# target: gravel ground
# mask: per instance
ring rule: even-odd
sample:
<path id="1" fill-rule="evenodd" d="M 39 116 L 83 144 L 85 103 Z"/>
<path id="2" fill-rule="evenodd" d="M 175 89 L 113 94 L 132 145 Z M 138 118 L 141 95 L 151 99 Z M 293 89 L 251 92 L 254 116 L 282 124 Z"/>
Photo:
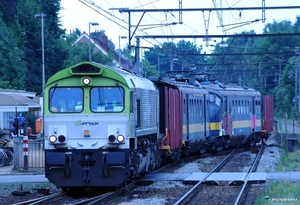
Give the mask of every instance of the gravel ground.
<path id="1" fill-rule="evenodd" d="M 55 186 L 50 183 L 4 183 L 0 184 L 0 197 L 1 205 L 11 205 L 15 203 L 32 199 L 44 196 L 43 194 L 39 194 L 37 190 L 38 189 L 42 189 L 46 188 L 49 189 L 49 193 L 55 193 L 60 191 Z M 15 193 L 17 194 L 12 194 Z M 19 194 L 21 195 L 16 195 Z"/>
<path id="2" fill-rule="evenodd" d="M 142 187 L 136 190 L 135 194 L 129 194 L 125 196 L 119 204 L 126 205 L 151 204 L 159 204 L 166 205 L 174 203 L 179 196 L 186 192 L 190 186 L 185 185 L 180 182 L 158 181 L 147 187 Z M 198 201 L 194 204 L 201 205 L 221 204 L 226 203 L 236 196 L 240 189 L 240 186 L 215 186 L 203 185 L 200 195 L 197 197 L 201 197 L 201 201 Z M 257 172 L 270 172 L 275 171 L 275 167 L 279 161 L 281 150 L 277 145 L 276 136 L 272 135 L 264 142 L 268 145 L 265 148 L 264 153 L 257 168 Z M 194 162 L 185 164 L 185 165 L 173 171 L 175 173 L 182 173 L 207 172 L 211 170 L 214 166 L 224 158 L 224 156 L 215 156 L 197 160 Z M 250 165 L 250 163 L 255 156 L 255 153 L 245 152 L 247 153 L 237 153 L 230 165 L 225 168 L 224 172 L 241 171 L 247 172 Z M 252 184 L 250 191 L 255 197 L 264 191 L 268 188 L 268 182 L 261 184 Z M 114 201 L 108 204 L 115 204 L 119 201 Z M 242 159 L 243 162 L 249 161 L 249 163 L 240 163 Z M 222 199 L 221 199 L 217 196 L 222 196 Z"/>
<path id="3" fill-rule="evenodd" d="M 148 186 L 141 186 L 135 189 L 134 193 L 129 194 L 119 200 L 110 202 L 109 204 L 114 205 L 114 204 L 125 205 L 136 205 L 140 204 L 151 205 L 159 205 L 157 204 L 169 205 L 174 204 L 174 202 L 178 200 L 178 197 L 181 197 L 183 193 L 185 193 L 193 186 L 191 185 L 184 185 L 183 183 L 176 181 L 158 181 Z"/>

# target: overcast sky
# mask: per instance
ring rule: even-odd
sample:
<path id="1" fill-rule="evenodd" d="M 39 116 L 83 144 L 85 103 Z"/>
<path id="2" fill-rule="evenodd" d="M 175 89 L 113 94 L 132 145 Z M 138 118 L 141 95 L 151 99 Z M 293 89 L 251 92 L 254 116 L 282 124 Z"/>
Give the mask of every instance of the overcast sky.
<path id="1" fill-rule="evenodd" d="M 236 26 L 240 23 L 251 21 L 262 18 L 262 10 L 224 11 L 218 15 L 222 16 L 223 25 L 235 24 L 232 26 L 223 27 L 229 29 L 224 32 L 221 27 L 216 11 L 208 12 L 197 11 L 191 12 L 182 12 L 182 23 L 184 24 L 171 26 L 161 26 L 161 24 L 167 24 L 175 22 L 179 23 L 179 12 L 166 13 L 160 12 L 151 13 L 147 11 L 141 22 L 139 29 L 146 29 L 142 31 L 138 30 L 135 34 L 140 35 L 205 35 L 207 33 L 212 35 L 219 34 L 228 34 L 239 33 L 243 31 L 255 30 L 256 33 L 261 33 L 265 25 L 274 21 L 290 20 L 294 24 L 297 15 L 300 15 L 300 9 L 288 9 L 286 10 L 265 10 L 265 22 L 260 21 L 232 29 L 231 28 Z M 109 39 L 113 41 L 118 49 L 119 36 L 128 36 L 128 13 L 119 13 L 119 10 L 112 10 L 112 8 L 146 9 L 179 8 L 179 0 L 80 0 L 61 0 L 61 6 L 63 9 L 60 14 L 62 25 L 68 32 L 77 28 L 88 33 L 89 31 L 89 22 L 98 22 L 99 26 L 91 26 L 91 32 L 97 30 L 104 30 Z M 219 8 L 240 7 L 262 7 L 262 0 L 215 0 Z M 214 8 L 213 0 L 182 0 L 182 8 Z M 278 6 L 299 6 L 299 0 L 265 0 L 265 7 Z M 175 43 L 182 39 L 155 39 L 157 40 L 141 41 L 141 46 L 149 46 L 158 45 L 164 41 L 172 41 Z M 131 24 L 136 25 L 141 17 L 142 13 L 131 13 Z M 205 47 L 205 42 L 201 39 L 184 39 L 191 41 L 199 46 Z M 120 40 L 122 49 L 128 43 L 128 38 Z M 89 7 L 81 2 L 93 2 L 97 7 Z M 133 38 L 130 44 L 135 45 L 135 38 Z M 97 10 L 96 12 L 92 8 Z"/>

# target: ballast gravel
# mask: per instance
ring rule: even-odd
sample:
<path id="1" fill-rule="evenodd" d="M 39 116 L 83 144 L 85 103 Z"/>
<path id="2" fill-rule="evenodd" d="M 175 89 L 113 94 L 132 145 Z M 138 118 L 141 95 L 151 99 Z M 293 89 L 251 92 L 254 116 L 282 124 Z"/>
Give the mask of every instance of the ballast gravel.
<path id="1" fill-rule="evenodd" d="M 182 196 L 192 185 L 185 185 L 180 182 L 168 181 L 157 181 L 153 183 L 153 184 L 143 188 L 144 190 L 139 193 L 144 193 L 136 196 L 140 198 L 127 199 L 127 201 L 119 204 L 124 205 L 133 205 L 146 204 L 153 205 L 155 204 L 168 205 L 173 203 L 179 199 L 178 196 Z M 278 145 L 278 141 L 276 139 L 277 135 L 273 134 L 275 135 L 270 136 L 268 140 L 265 141 L 266 146 L 257 169 L 257 172 L 272 172 L 276 171 L 275 167 L 279 162 L 280 158 L 281 150 Z M 195 172 L 204 172 L 210 169 L 206 165 L 212 164 L 217 160 L 221 161 L 223 157 L 217 156 L 200 159 L 196 162 L 188 163 L 178 169 L 174 170 L 174 173 L 180 173 L 191 174 Z M 254 194 L 256 196 L 263 191 L 267 189 L 268 183 L 263 184 L 256 184 L 252 185 L 252 191 Z M 214 199 L 210 198 L 211 202 L 204 200 L 196 204 L 208 204 L 213 203 Z M 207 193 L 204 195 L 211 196 L 215 196 L 219 195 L 215 193 Z M 242 157 L 243 153 L 238 153 L 236 157 Z M 248 168 L 240 167 L 242 172 Z M 220 189 L 223 193 L 225 187 L 220 187 Z M 176 195 L 181 192 L 181 195 Z M 204 165 L 207 168 L 203 168 Z M 252 158 L 252 155 L 249 156 Z M 220 199 L 216 199 L 217 201 Z"/>

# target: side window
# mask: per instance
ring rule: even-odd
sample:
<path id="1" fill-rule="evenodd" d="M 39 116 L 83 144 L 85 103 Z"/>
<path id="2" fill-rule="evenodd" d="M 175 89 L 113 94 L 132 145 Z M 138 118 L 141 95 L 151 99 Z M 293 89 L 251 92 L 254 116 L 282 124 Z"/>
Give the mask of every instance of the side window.
<path id="1" fill-rule="evenodd" d="M 260 102 L 261 104 L 260 100 L 255 100 L 255 112 L 256 114 L 260 114 L 261 113 L 260 106 Z"/>
<path id="2" fill-rule="evenodd" d="M 184 97 L 183 102 L 183 108 L 184 106 L 183 111 L 184 111 L 183 114 L 186 115 L 186 99 Z"/>
<path id="3" fill-rule="evenodd" d="M 200 107 L 199 105 L 200 109 L 200 115 L 203 116 L 203 106 L 204 108 L 202 99 L 200 99 Z"/>
<path id="4" fill-rule="evenodd" d="M 190 113 L 191 115 L 189 116 L 193 117 L 193 103 L 192 99 L 189 99 L 190 108 L 189 111 L 190 109 Z"/>

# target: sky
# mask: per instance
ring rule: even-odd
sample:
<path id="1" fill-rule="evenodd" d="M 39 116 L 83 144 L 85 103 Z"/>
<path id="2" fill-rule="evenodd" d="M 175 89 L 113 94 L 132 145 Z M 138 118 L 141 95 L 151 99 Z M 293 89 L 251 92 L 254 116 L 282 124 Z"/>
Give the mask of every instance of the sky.
<path id="1" fill-rule="evenodd" d="M 216 35 L 220 34 L 228 35 L 253 30 L 257 33 L 261 33 L 265 25 L 274 21 L 290 20 L 294 24 L 297 15 L 300 15 L 300 9 L 289 9 L 273 10 L 265 9 L 265 22 L 260 21 L 241 26 L 237 26 L 247 22 L 251 22 L 257 19 L 262 19 L 262 10 L 246 10 L 240 11 L 236 10 L 219 12 L 219 14 L 215 11 L 208 12 L 196 11 L 188 11 L 182 12 L 182 24 L 179 24 L 179 12 L 146 12 L 140 23 L 140 26 L 136 32 L 136 35 L 207 35 Z M 89 22 L 96 22 L 100 25 L 90 27 L 91 32 L 98 30 L 105 30 L 105 33 L 118 49 L 120 41 L 121 50 L 129 43 L 128 32 L 128 13 L 120 13 L 118 8 L 141 9 L 179 9 L 179 0 L 61 0 L 61 5 L 62 9 L 60 13 L 62 27 L 66 29 L 68 33 L 76 28 L 83 32 L 89 33 Z M 218 8 L 261 7 L 263 0 L 214 0 Z M 182 0 L 182 8 L 214 8 L 213 0 Z M 299 0 L 264 0 L 266 7 L 289 6 L 299 6 Z M 181 39 L 173 38 L 168 39 L 153 39 L 141 40 L 140 45 L 146 47 L 152 47 L 166 41 L 177 43 Z M 190 39 L 185 39 L 192 42 L 199 46 L 203 46 L 204 51 L 210 49 L 208 45 L 214 44 L 213 40 L 221 41 L 221 39 L 213 39 L 209 42 L 206 42 L 202 39 Z M 131 13 L 131 24 L 136 26 L 141 18 L 142 12 Z M 221 27 L 218 15 L 221 17 L 223 24 L 227 27 Z M 136 39 L 132 37 L 131 45 L 136 45 Z M 178 23 L 175 25 L 169 25 L 174 22 Z M 120 38 L 120 36 L 126 36 L 127 38 Z M 135 28 L 131 28 L 132 33 Z"/>

